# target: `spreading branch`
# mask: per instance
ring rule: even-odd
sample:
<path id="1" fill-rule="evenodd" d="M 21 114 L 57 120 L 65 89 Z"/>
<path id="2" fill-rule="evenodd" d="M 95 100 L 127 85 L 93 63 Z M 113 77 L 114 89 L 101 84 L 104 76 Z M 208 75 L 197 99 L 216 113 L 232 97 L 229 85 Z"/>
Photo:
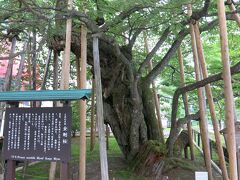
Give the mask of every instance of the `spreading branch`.
<path id="1" fill-rule="evenodd" d="M 164 31 L 160 38 L 153 49 L 152 48 L 151 52 L 148 53 L 145 59 L 142 64 L 141 64 L 139 69 L 138 72 L 140 74 L 141 74 L 146 66 L 150 61 L 153 57 L 157 51 L 165 41 L 167 38 L 170 32 L 170 28 L 168 26 Z"/>
<path id="2" fill-rule="evenodd" d="M 191 17 L 191 19 L 193 19 L 197 21 L 201 18 L 207 15 L 209 6 L 210 6 L 210 0 L 205 0 L 203 8 L 201 10 L 194 12 L 193 13 Z"/>
<path id="3" fill-rule="evenodd" d="M 145 78 L 145 82 L 150 84 L 163 70 L 166 67 L 170 60 L 176 52 L 184 38 L 189 34 L 189 31 L 186 29 L 182 29 L 184 30 L 180 31 L 175 39 L 175 40 L 172 44 L 172 45 L 166 54 L 162 59 Z M 217 25 L 218 21 L 217 19 L 216 19 L 202 27 L 200 30 L 201 32 L 206 31 L 213 28 L 213 27 Z"/>
<path id="4" fill-rule="evenodd" d="M 168 151 L 168 155 L 171 156 L 172 156 L 173 152 L 173 146 L 175 142 L 180 131 L 180 127 L 185 123 L 190 122 L 187 120 L 191 119 L 191 118 L 186 119 L 183 118 L 178 120 L 176 119 L 178 106 L 179 96 L 184 94 L 190 91 L 194 90 L 198 88 L 203 87 L 208 84 L 224 79 L 222 77 L 222 73 L 221 73 L 214 75 L 210 76 L 207 78 L 192 84 L 182 87 L 178 88 L 175 92 L 173 97 L 172 106 L 171 125 L 171 129 L 169 137 L 167 141 Z M 231 73 L 232 75 L 236 74 L 240 72 L 240 62 L 232 67 L 231 68 Z M 192 117 L 192 119 L 199 119 L 199 113 L 198 113 L 193 116 Z"/>
<path id="5" fill-rule="evenodd" d="M 27 9 L 33 13 L 34 14 L 35 14 L 42 19 L 47 20 L 48 22 L 49 18 L 48 17 L 41 13 L 32 8 L 25 0 L 19 0 L 19 2 L 25 5 Z"/>

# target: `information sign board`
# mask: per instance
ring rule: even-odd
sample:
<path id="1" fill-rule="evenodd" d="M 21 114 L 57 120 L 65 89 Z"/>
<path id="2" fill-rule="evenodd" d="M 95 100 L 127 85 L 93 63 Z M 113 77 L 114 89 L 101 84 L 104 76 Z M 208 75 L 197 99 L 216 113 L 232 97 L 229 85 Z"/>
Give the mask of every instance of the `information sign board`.
<path id="1" fill-rule="evenodd" d="M 6 117 L 4 132 L 4 159 L 8 160 L 10 159 L 14 160 L 33 161 L 55 161 L 68 162 L 70 159 L 70 150 L 71 142 L 70 144 L 71 130 L 71 107 L 53 107 L 49 108 L 7 108 L 5 117 Z"/>

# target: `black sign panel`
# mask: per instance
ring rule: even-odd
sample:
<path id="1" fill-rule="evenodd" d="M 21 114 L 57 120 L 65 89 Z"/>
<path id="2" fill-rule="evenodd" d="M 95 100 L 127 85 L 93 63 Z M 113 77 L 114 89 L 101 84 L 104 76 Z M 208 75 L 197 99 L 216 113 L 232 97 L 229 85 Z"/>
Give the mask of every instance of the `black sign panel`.
<path id="1" fill-rule="evenodd" d="M 7 159 L 21 160 L 38 161 L 59 161 L 66 162 L 70 160 L 70 150 L 71 142 L 70 144 L 71 130 L 71 107 L 54 107 L 52 108 L 10 108 L 6 110 L 6 117 L 4 133 L 4 158 Z"/>

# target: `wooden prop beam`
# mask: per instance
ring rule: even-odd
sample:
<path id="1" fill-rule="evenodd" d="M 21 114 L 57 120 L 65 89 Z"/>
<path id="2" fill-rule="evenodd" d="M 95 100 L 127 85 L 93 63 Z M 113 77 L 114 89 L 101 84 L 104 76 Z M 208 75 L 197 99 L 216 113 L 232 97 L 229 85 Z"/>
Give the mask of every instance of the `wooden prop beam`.
<path id="1" fill-rule="evenodd" d="M 109 149 L 109 142 L 110 130 L 108 124 L 106 124 L 106 145 L 108 151 Z"/>
<path id="2" fill-rule="evenodd" d="M 9 91 L 11 86 L 12 72 L 14 60 L 14 58 L 11 58 L 9 59 L 6 73 L 5 78 L 4 84 L 3 87 L 3 91 Z M 10 54 L 9 56 L 11 57 L 13 53 L 14 54 L 15 53 L 16 45 L 17 40 L 16 37 L 13 37 L 11 47 Z"/>
<path id="3" fill-rule="evenodd" d="M 17 91 L 21 89 L 21 87 L 22 83 L 21 85 L 22 74 L 24 69 L 25 59 L 25 53 L 21 55 L 21 58 L 19 66 L 17 75 L 16 80 L 16 89 L 14 90 L 18 90 Z M 28 43 L 28 42 L 27 40 L 24 44 L 23 51 L 26 51 Z"/>
<path id="4" fill-rule="evenodd" d="M 79 179 L 81 180 L 85 180 L 86 178 L 86 102 L 85 100 L 81 100 L 79 101 L 80 123 L 80 146 L 79 173 L 80 174 Z M 80 67 L 78 68 L 80 72 L 80 84 L 78 84 L 78 88 L 83 89 L 87 88 L 86 87 L 86 73 L 87 53 L 87 29 L 85 25 L 82 25 L 81 28 L 81 52 Z"/>
<path id="5" fill-rule="evenodd" d="M 70 17 L 68 20 L 67 18 L 66 29 L 66 39 L 65 43 L 64 56 L 62 66 L 62 71 L 60 85 L 60 89 L 69 89 L 70 68 L 70 63 L 71 45 L 71 38 L 72 24 L 72 20 Z M 61 163 L 61 169 L 62 171 L 60 173 L 61 180 L 65 180 L 65 174 L 68 174 L 68 168 L 66 168 L 67 164 L 63 163 Z M 51 164 L 49 176 L 53 176 L 50 174 L 55 174 L 56 170 L 56 165 L 58 165 L 54 162 L 51 163 Z M 73 1 L 72 0 L 68 0 L 68 10 L 72 10 L 73 5 Z M 50 177 L 54 180 L 56 178 L 54 177 Z M 57 54 L 54 55 L 56 56 L 55 58 L 57 58 Z M 59 105 L 61 104 L 59 103 L 58 103 Z M 58 59 L 54 59 L 56 60 Z"/>
<path id="6" fill-rule="evenodd" d="M 181 87 L 184 87 L 185 86 L 185 82 L 184 69 L 183 58 L 181 48 L 179 48 L 178 51 L 178 57 L 180 68 L 180 75 Z M 190 150 L 191 156 L 191 160 L 194 160 L 195 159 L 194 150 L 193 137 L 192 133 L 192 129 L 191 122 L 187 123 L 187 126 L 189 138 Z M 189 112 L 188 97 L 186 93 L 184 93 L 183 96 L 184 99 L 185 113 L 186 116 L 190 114 Z"/>
<path id="7" fill-rule="evenodd" d="M 107 180 L 109 179 L 108 170 L 107 153 L 106 148 L 106 142 L 104 126 L 103 111 L 102 91 L 101 78 L 100 60 L 99 55 L 99 46 L 98 39 L 97 35 L 93 35 L 93 49 L 94 69 L 95 78 L 96 90 L 96 95 L 97 115 L 97 122 L 98 128 L 99 144 L 100 150 L 101 178 L 103 180 Z"/>
<path id="8" fill-rule="evenodd" d="M 205 109 L 203 92 L 203 88 L 198 88 L 198 99 L 200 114 L 200 128 L 202 143 L 204 153 L 204 157 L 206 168 L 208 172 L 208 178 L 209 180 L 213 180 L 212 172 L 211 161 L 210 150 L 208 133 L 207 124 L 205 116 Z M 200 81 L 201 80 L 201 76 L 199 67 L 197 50 L 196 43 L 195 35 L 193 25 L 194 24 L 190 23 L 190 31 L 192 47 L 193 54 L 194 64 L 195 73 L 196 81 Z M 191 5 L 189 5 L 188 8 L 188 15 L 191 16 L 192 12 Z"/>
<path id="9" fill-rule="evenodd" d="M 160 139 L 162 143 L 165 143 L 164 140 L 163 126 L 162 123 L 160 109 L 160 104 L 157 93 L 155 83 L 156 82 L 152 81 L 152 89 L 154 98 L 154 102 L 156 110 L 157 118 L 157 122 L 159 130 L 160 135 Z M 144 35 L 144 40 L 145 48 L 148 55 L 150 53 L 148 43 L 147 36 L 145 32 Z M 149 73 L 151 70 L 152 72 L 153 66 L 152 67 L 152 62 L 150 59 L 148 66 Z"/>
<path id="10" fill-rule="evenodd" d="M 225 9 L 224 0 L 219 0 L 217 1 L 218 13 L 219 21 L 220 33 L 221 49 L 221 53 L 223 68 L 224 93 L 225 99 L 225 119 L 227 127 L 227 146 L 229 157 L 229 175 L 231 180 L 237 180 L 238 178 L 237 166 L 236 147 L 235 127 L 234 122 L 234 103 L 232 86 L 231 79 L 229 52 L 227 33 L 226 17 L 225 13 Z"/>
<path id="11" fill-rule="evenodd" d="M 46 89 L 46 85 L 47 77 L 49 73 L 48 74 L 49 70 L 49 66 L 51 59 L 52 50 L 50 48 L 48 51 L 48 54 L 45 66 L 44 74 L 41 86 L 41 90 Z"/>
<path id="12" fill-rule="evenodd" d="M 91 103 L 91 126 L 90 141 L 90 151 L 93 151 L 95 143 L 95 81 L 96 80 L 92 79 L 92 88 Z"/>
<path id="13" fill-rule="evenodd" d="M 60 89 L 69 89 L 70 67 L 70 62 L 71 44 L 71 39 L 72 23 L 72 19 L 70 18 L 67 19 L 66 28 L 66 39 L 64 52 L 64 56 L 62 66 L 62 73 L 60 85 Z M 69 11 L 72 10 L 73 4 L 72 0 L 68 0 L 68 9 Z"/>
<path id="14" fill-rule="evenodd" d="M 219 157 L 220 167 L 222 171 L 223 178 L 224 180 L 228 180 L 227 168 L 226 167 L 223 149 L 222 147 L 220 131 L 218 125 L 213 98 L 212 91 L 209 83 L 205 87 L 205 89 L 209 106 L 210 110 L 211 117 L 213 125 L 216 142 L 218 157 Z M 203 47 L 200 34 L 198 22 L 194 26 L 194 30 L 195 32 L 197 49 L 198 53 L 198 57 L 202 71 L 203 77 L 204 79 L 208 78 L 208 73 L 206 65 L 205 60 L 203 49 Z"/>

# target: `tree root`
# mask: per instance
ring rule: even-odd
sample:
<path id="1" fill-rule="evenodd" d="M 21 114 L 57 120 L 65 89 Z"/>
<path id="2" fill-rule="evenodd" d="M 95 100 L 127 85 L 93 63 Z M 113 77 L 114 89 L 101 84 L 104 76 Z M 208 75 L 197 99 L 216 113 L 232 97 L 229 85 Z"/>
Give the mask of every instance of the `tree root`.
<path id="1" fill-rule="evenodd" d="M 152 177 L 156 179 L 160 179 L 164 176 L 163 175 L 175 168 L 180 168 L 186 170 L 193 171 L 191 172 L 201 169 L 203 169 L 203 164 L 199 164 L 199 162 L 194 162 L 190 160 L 173 157 L 169 158 L 166 156 L 167 152 L 166 153 L 165 145 L 160 143 L 156 141 L 148 141 L 141 147 L 139 152 L 134 159 L 131 164 L 131 167 L 134 172 L 141 176 Z"/>

